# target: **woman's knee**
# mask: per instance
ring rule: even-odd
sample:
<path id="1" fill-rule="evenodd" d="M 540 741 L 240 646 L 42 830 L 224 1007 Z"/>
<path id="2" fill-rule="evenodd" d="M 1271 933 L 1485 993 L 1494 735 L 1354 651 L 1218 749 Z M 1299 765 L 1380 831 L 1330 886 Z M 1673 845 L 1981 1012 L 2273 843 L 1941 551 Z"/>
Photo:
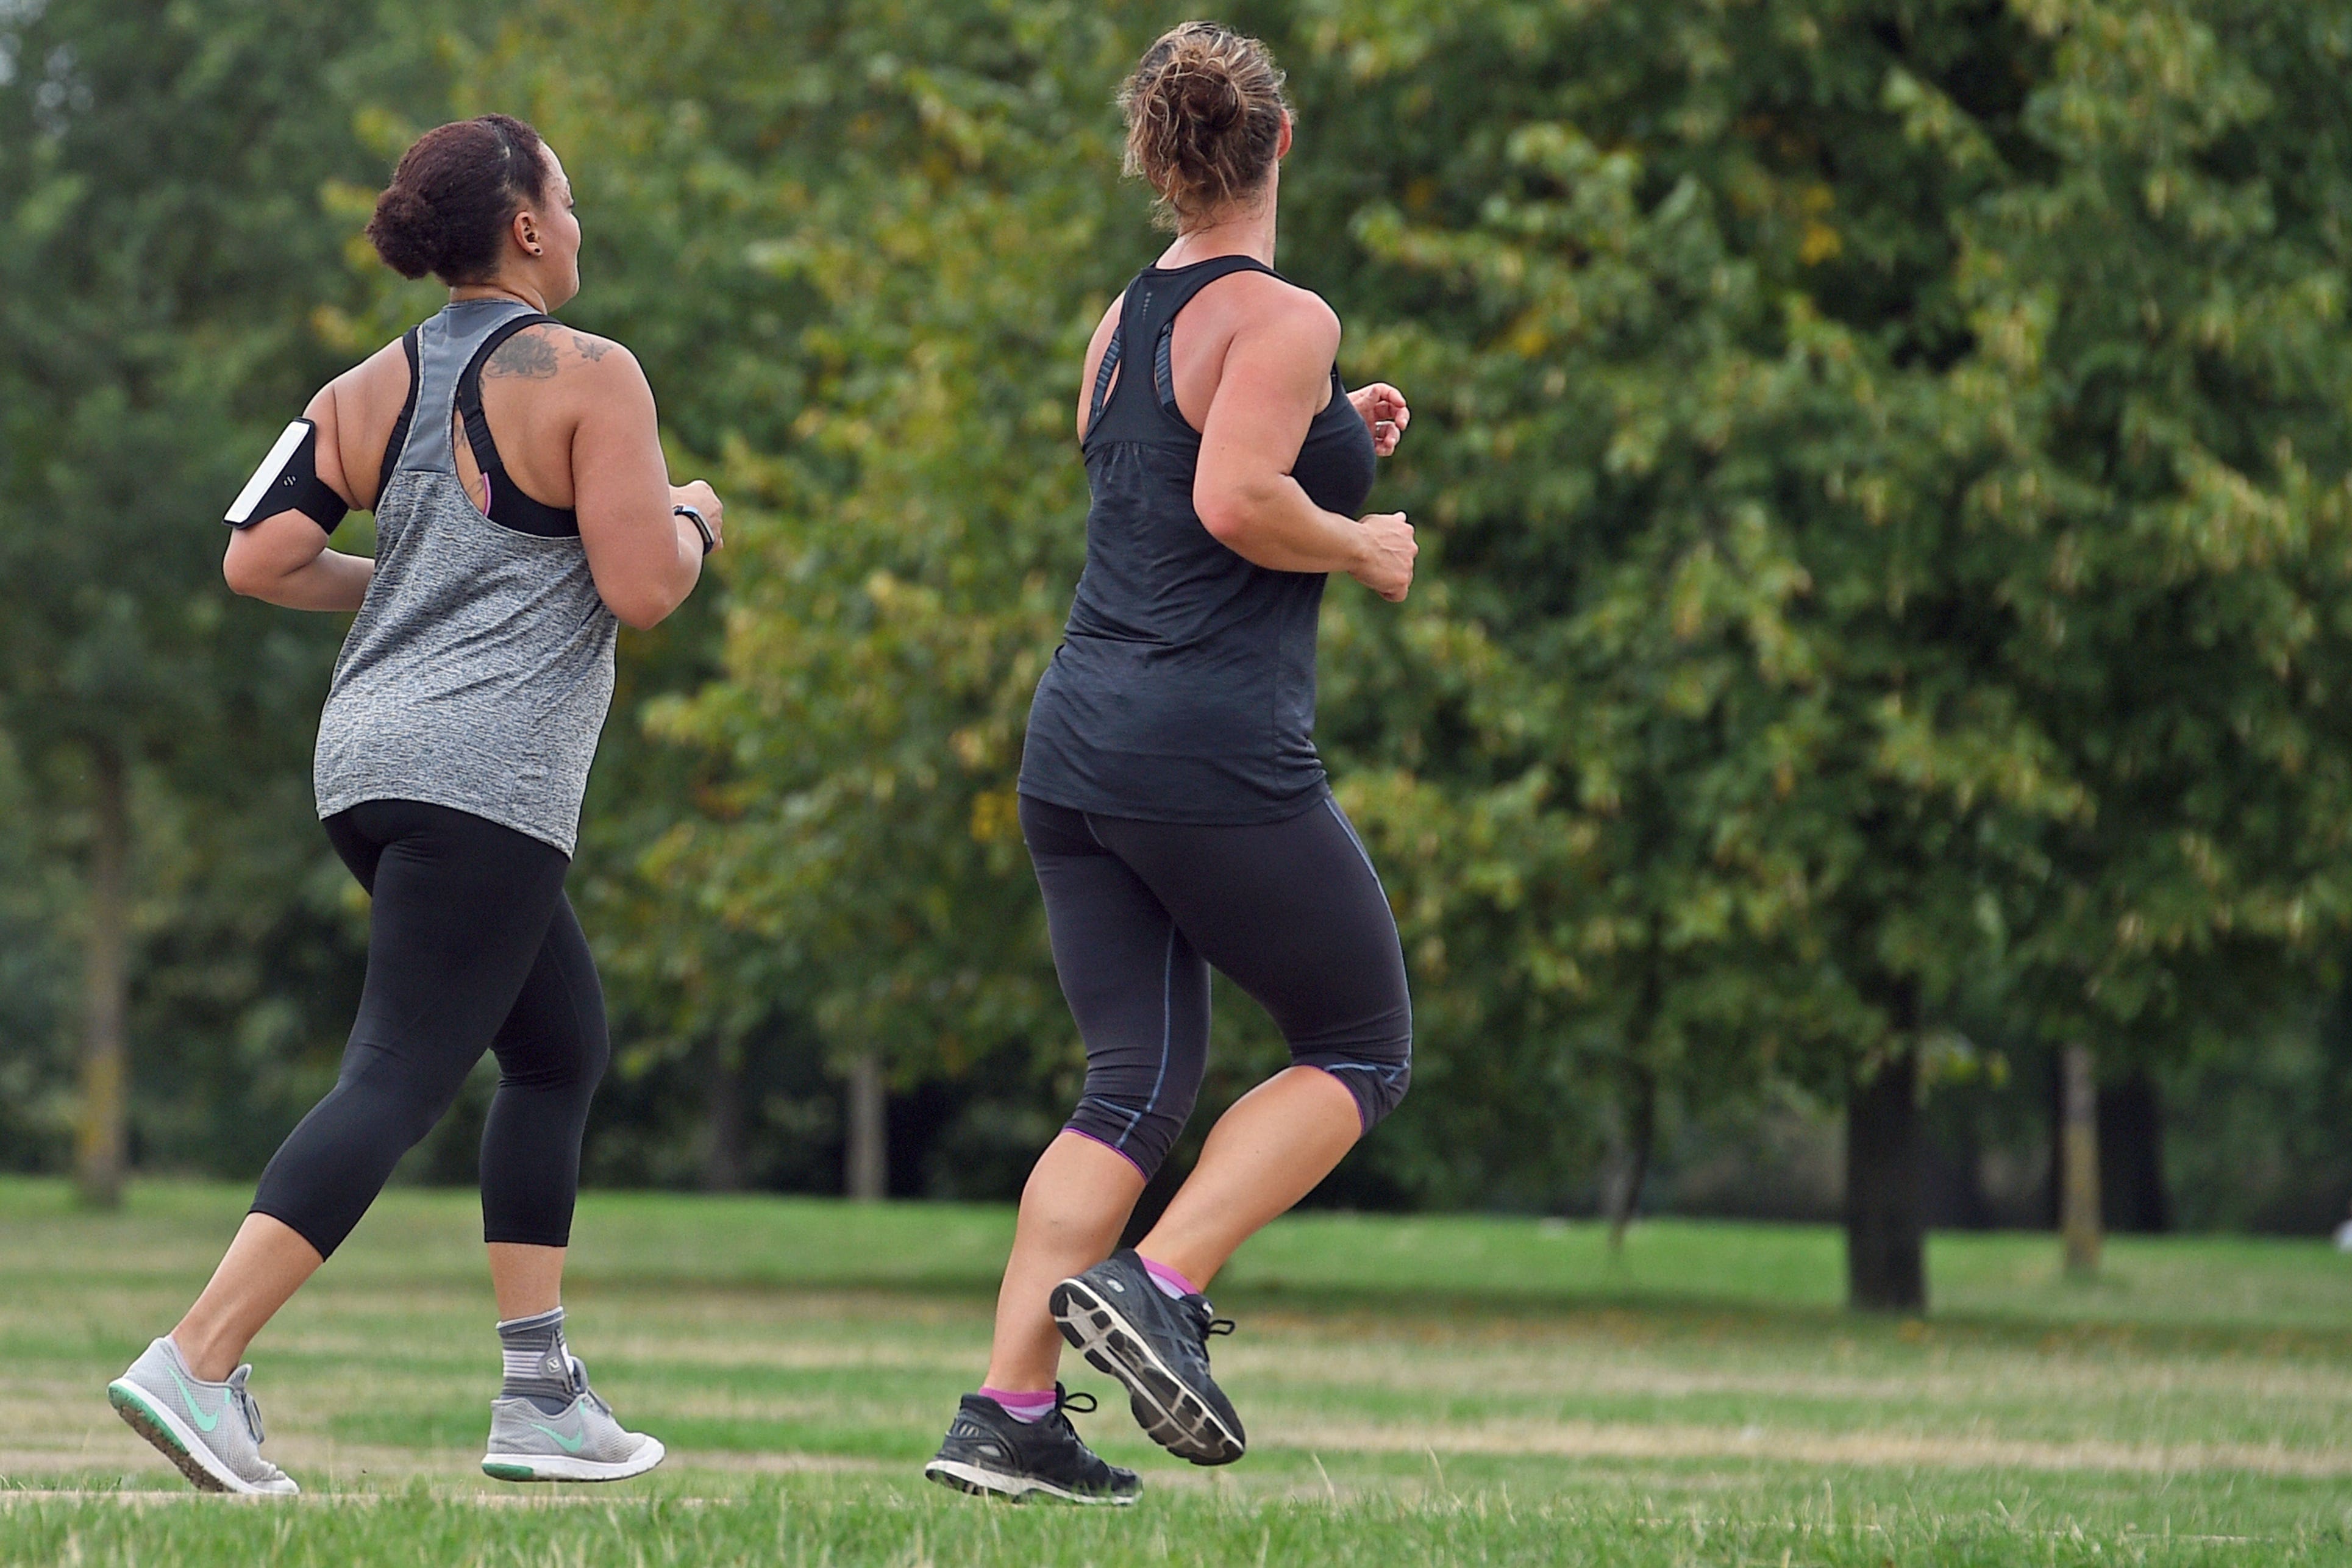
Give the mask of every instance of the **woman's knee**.
<path id="1" fill-rule="evenodd" d="M 528 1014 L 519 1007 L 492 1047 L 499 1063 L 500 1089 L 586 1100 L 592 1096 L 610 1065 L 611 1048 L 601 1005 L 592 1009 L 571 1005 L 557 1009 L 541 1007 Z"/>
<path id="2" fill-rule="evenodd" d="M 1165 1096 L 1140 1096 L 1095 1091 L 1090 1086 L 1066 1125 L 1067 1129 L 1099 1142 L 1128 1159 L 1149 1182 L 1165 1163 L 1192 1110 L 1193 1095 L 1188 1093 L 1174 1100 Z"/>
<path id="3" fill-rule="evenodd" d="M 577 1049 L 554 1058 L 542 1058 L 526 1064 L 510 1065 L 501 1062 L 499 1087 L 501 1093 L 520 1093 L 582 1106 L 591 1100 L 609 1064 L 609 1047 L 601 1041 L 583 1044 Z"/>
<path id="4" fill-rule="evenodd" d="M 1412 1074 L 1410 1043 L 1392 1053 L 1306 1052 L 1293 1054 L 1296 1065 L 1318 1068 L 1345 1087 L 1355 1100 L 1364 1132 L 1368 1132 L 1396 1110 L 1409 1090 Z"/>

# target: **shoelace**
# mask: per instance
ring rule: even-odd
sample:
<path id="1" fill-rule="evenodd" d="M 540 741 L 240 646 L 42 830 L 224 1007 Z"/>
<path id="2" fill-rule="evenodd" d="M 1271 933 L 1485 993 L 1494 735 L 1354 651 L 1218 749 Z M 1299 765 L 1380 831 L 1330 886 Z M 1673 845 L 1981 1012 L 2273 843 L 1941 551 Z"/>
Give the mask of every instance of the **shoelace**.
<path id="1" fill-rule="evenodd" d="M 1201 1323 L 1199 1332 L 1203 1352 L 1209 1338 L 1229 1336 L 1235 1332 L 1236 1327 L 1234 1321 L 1215 1316 L 1213 1307 L 1205 1297 L 1196 1296 L 1188 1300 L 1198 1302 L 1198 1319 Z"/>
<path id="2" fill-rule="evenodd" d="M 589 1385 L 588 1375 L 583 1363 L 577 1356 L 568 1356 L 571 1383 L 575 1397 L 584 1401 L 600 1413 L 608 1415 L 612 1413 L 610 1407 Z"/>
<path id="3" fill-rule="evenodd" d="M 1050 1416 L 1051 1423 L 1059 1428 L 1068 1441 L 1083 1448 L 1085 1445 L 1068 1417 L 1069 1413 L 1087 1414 L 1095 1412 L 1099 1406 L 1096 1396 L 1084 1391 L 1073 1393 L 1057 1382 L 1055 1387 L 1055 1402 Z"/>
<path id="4" fill-rule="evenodd" d="M 241 1378 L 230 1382 L 227 1386 L 241 1412 L 254 1442 L 257 1447 L 265 1439 L 257 1405 L 247 1390 Z"/>

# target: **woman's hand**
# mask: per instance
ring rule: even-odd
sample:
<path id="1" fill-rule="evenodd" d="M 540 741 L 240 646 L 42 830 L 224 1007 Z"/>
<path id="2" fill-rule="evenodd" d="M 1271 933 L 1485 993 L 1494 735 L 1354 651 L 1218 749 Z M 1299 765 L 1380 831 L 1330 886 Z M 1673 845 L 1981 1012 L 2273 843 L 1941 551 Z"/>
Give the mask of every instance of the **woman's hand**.
<path id="1" fill-rule="evenodd" d="M 1349 567 L 1349 574 L 1390 602 L 1401 602 L 1406 597 L 1412 581 L 1419 545 L 1404 513 L 1368 514 L 1360 522 L 1362 537 L 1358 562 Z"/>
<path id="2" fill-rule="evenodd" d="M 1349 400 L 1362 419 L 1374 440 L 1376 455 L 1384 458 L 1393 453 L 1411 420 L 1410 409 L 1404 395 L 1390 384 L 1375 382 L 1349 393 Z"/>

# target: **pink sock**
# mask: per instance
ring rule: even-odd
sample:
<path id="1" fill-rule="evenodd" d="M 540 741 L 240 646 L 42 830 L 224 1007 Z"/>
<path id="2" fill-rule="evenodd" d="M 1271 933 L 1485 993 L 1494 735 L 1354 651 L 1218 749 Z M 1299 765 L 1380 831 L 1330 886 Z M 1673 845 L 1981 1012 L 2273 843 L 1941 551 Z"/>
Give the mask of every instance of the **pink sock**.
<path id="1" fill-rule="evenodd" d="M 1192 1283 L 1182 1274 L 1171 1267 L 1138 1254 L 1146 1269 L 1160 1290 L 1173 1300 L 1199 1294 Z"/>
<path id="2" fill-rule="evenodd" d="M 1051 1390 L 1041 1392 L 1018 1392 L 982 1386 L 977 1393 L 996 1403 L 1016 1420 L 1026 1424 L 1037 1421 L 1051 1414 L 1056 1405 L 1056 1394 Z"/>

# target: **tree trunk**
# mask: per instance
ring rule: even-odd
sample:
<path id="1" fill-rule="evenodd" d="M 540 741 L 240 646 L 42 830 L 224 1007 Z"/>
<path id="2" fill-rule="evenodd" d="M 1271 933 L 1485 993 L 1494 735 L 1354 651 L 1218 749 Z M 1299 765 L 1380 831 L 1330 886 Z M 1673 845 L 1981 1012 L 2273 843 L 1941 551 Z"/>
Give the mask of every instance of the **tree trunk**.
<path id="1" fill-rule="evenodd" d="M 1630 1096 L 1626 1112 L 1625 1144 L 1622 1162 L 1610 1192 L 1608 1247 L 1612 1256 L 1622 1254 L 1625 1234 L 1638 1208 L 1654 1144 L 1656 1109 L 1656 1081 L 1654 1072 L 1637 1063 L 1629 1068 Z"/>
<path id="2" fill-rule="evenodd" d="M 874 1202 L 887 1196 L 887 1142 L 883 1064 L 878 1051 L 867 1049 L 853 1061 L 847 1081 L 845 1155 L 845 1191 L 853 1201 Z"/>
<path id="3" fill-rule="evenodd" d="M 2102 1089 L 2098 1096 L 2097 1131 L 2100 1178 L 2100 1210 L 2103 1227 L 2108 1233 L 2157 1234 L 2170 1230 L 2168 1191 L 2164 1173 L 2161 1095 L 2158 1085 L 2144 1068 Z"/>
<path id="4" fill-rule="evenodd" d="M 122 756 L 110 746 L 100 745 L 91 754 L 92 833 L 88 894 L 83 1029 L 79 1068 L 80 1091 L 76 1142 L 76 1173 L 80 1200 L 89 1207 L 112 1208 L 120 1205 L 125 1172 L 127 1083 L 125 1037 L 127 978 L 129 816 L 127 771 Z"/>
<path id="5" fill-rule="evenodd" d="M 1925 1311 L 1927 1304 L 1920 1173 L 1921 1164 L 1916 1054 L 1908 1046 L 1888 1058 L 1871 1080 L 1849 1087 L 1846 1150 L 1846 1236 L 1850 1308 L 1865 1310 Z"/>
<path id="6" fill-rule="evenodd" d="M 2100 1261 L 2101 1234 L 2096 1079 L 2093 1054 L 2086 1045 L 2067 1046 L 2063 1053 L 2063 1108 L 2061 1184 L 2062 1187 L 2061 1226 L 2066 1273 L 2080 1279 L 2095 1276 Z"/>
<path id="7" fill-rule="evenodd" d="M 744 1071 L 736 1052 L 716 1039 L 709 1044 L 706 1085 L 703 1189 L 714 1193 L 735 1193 L 744 1188 Z"/>

